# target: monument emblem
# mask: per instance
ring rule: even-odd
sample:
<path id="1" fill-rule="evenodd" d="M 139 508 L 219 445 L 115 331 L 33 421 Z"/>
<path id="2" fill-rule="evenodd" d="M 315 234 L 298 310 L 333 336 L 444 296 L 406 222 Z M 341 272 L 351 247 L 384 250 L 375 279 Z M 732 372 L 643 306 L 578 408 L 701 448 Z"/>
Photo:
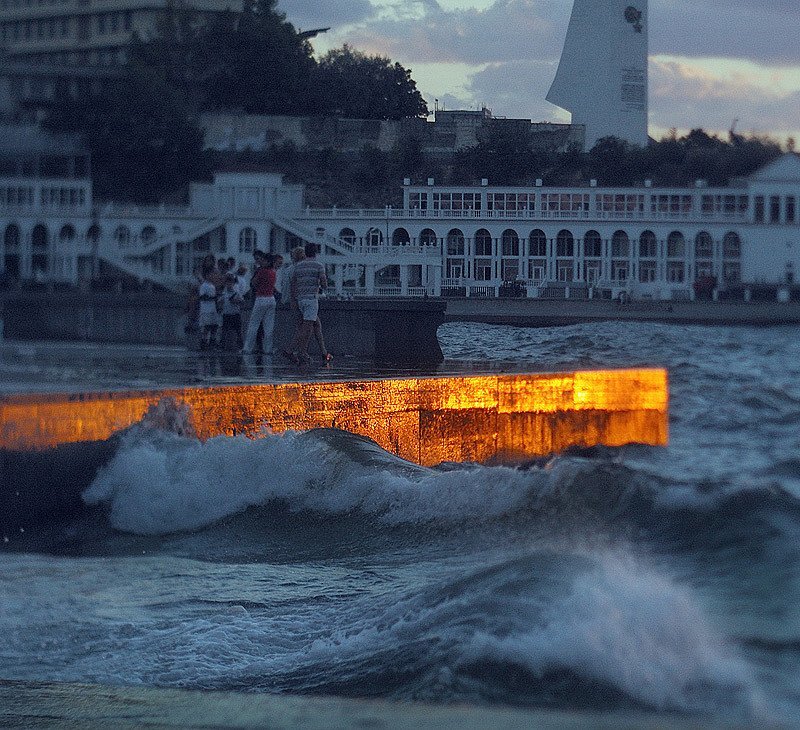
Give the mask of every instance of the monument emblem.
<path id="1" fill-rule="evenodd" d="M 625 20 L 632 25 L 637 33 L 641 33 L 643 28 L 641 23 L 642 11 L 631 5 L 630 5 L 625 8 L 624 14 Z"/>

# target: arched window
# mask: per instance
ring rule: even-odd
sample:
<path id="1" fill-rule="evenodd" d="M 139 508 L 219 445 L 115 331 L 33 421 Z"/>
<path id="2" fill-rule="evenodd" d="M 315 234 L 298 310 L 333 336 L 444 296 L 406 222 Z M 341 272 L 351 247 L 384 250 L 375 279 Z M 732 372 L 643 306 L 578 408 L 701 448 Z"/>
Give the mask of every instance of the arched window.
<path id="1" fill-rule="evenodd" d="M 427 246 L 433 246 L 437 245 L 437 237 L 435 232 L 431 228 L 426 228 L 421 231 L 419 239 L 420 245 Z"/>
<path id="2" fill-rule="evenodd" d="M 547 257 L 547 239 L 544 232 L 539 229 L 535 229 L 530 233 L 529 240 L 529 255 L 532 257 Z"/>
<path id="3" fill-rule="evenodd" d="M 684 258 L 686 249 L 685 239 L 682 233 L 674 230 L 667 238 L 667 258 Z"/>
<path id="4" fill-rule="evenodd" d="M 600 234 L 595 230 L 589 230 L 584 237 L 584 255 L 587 257 L 591 257 L 598 258 L 602 256 L 602 240 Z"/>
<path id="5" fill-rule="evenodd" d="M 695 259 L 709 259 L 713 257 L 713 240 L 710 234 L 706 231 L 702 231 L 697 234 L 695 241 Z"/>
<path id="6" fill-rule="evenodd" d="M 723 257 L 726 259 L 739 259 L 741 255 L 741 240 L 738 234 L 734 232 L 727 232 L 723 239 Z"/>
<path id="7" fill-rule="evenodd" d="M 475 244 L 475 255 L 480 256 L 492 256 L 492 250 L 493 246 L 492 237 L 489 231 L 485 229 L 479 229 L 475 234 L 474 242 Z"/>
<path id="8" fill-rule="evenodd" d="M 59 243 L 65 244 L 69 244 L 73 242 L 76 234 L 75 229 L 72 225 L 68 224 L 62 227 L 59 233 Z"/>
<path id="9" fill-rule="evenodd" d="M 239 253 L 251 253 L 257 248 L 257 233 L 255 229 L 249 226 L 242 229 L 239 234 Z"/>
<path id="10" fill-rule="evenodd" d="M 508 229 L 503 232 L 501 239 L 502 245 L 502 256 L 519 256 L 519 235 L 512 229 Z"/>
<path id="11" fill-rule="evenodd" d="M 407 230 L 401 227 L 394 230 L 392 236 L 392 245 L 397 246 L 404 245 L 408 245 L 410 242 L 410 236 Z"/>
<path id="12" fill-rule="evenodd" d="M 371 228 L 367 233 L 367 241 L 368 245 L 373 246 L 380 246 L 383 244 L 384 238 L 383 234 L 381 230 L 377 228 Z"/>
<path id="13" fill-rule="evenodd" d="M 156 237 L 156 231 L 155 227 L 151 225 L 148 225 L 143 227 L 140 234 L 140 238 L 143 245 L 147 245 L 155 241 Z"/>
<path id="14" fill-rule="evenodd" d="M 640 235 L 639 242 L 639 258 L 653 258 L 657 257 L 657 239 L 654 233 L 650 230 L 646 230 Z"/>
<path id="15" fill-rule="evenodd" d="M 354 230 L 349 228 L 342 228 L 339 233 L 339 239 L 351 245 L 354 245 L 356 241 L 356 235 Z"/>
<path id="16" fill-rule="evenodd" d="M 465 251 L 464 238 L 463 232 L 459 229 L 451 229 L 447 235 L 447 254 L 451 256 L 463 256 Z"/>
<path id="17" fill-rule="evenodd" d="M 556 243 L 556 255 L 559 257 L 572 257 L 574 254 L 574 238 L 572 233 L 568 230 L 564 229 L 557 234 Z"/>
<path id="18" fill-rule="evenodd" d="M 99 225 L 95 224 L 88 228 L 85 235 L 86 242 L 90 244 L 95 244 L 99 241 L 101 234 L 101 230 Z"/>
<path id="19" fill-rule="evenodd" d="M 628 234 L 622 230 L 617 230 L 612 237 L 612 257 L 625 258 L 629 257 L 630 253 L 630 240 Z"/>
<path id="20" fill-rule="evenodd" d="M 114 239 L 119 247 L 128 247 L 130 244 L 130 231 L 128 227 L 123 225 L 120 225 L 115 229 L 114 234 Z"/>

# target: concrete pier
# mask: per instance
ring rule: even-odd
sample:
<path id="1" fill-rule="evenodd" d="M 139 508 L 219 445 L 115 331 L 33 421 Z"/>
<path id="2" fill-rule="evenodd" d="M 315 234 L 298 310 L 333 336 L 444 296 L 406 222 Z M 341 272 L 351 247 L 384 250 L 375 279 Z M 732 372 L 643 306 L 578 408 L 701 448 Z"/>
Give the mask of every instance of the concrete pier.
<path id="1" fill-rule="evenodd" d="M 80 493 L 91 483 L 98 468 L 113 456 L 120 433 L 145 417 L 165 419 L 184 411 L 188 430 L 202 440 L 221 435 L 244 435 L 256 438 L 265 433 L 333 427 L 369 437 L 393 454 L 425 466 L 452 461 L 515 463 L 575 446 L 641 444 L 666 445 L 668 437 L 668 388 L 666 372 L 660 368 L 552 373 L 531 373 L 336 381 L 290 382 L 199 388 L 163 388 L 158 390 L 19 394 L 0 394 L 0 452 L 4 473 L 0 527 L 7 530 L 43 519 L 64 517 L 81 508 Z"/>
<path id="2" fill-rule="evenodd" d="M 82 292 L 69 290 L 56 292 L 29 291 L 7 292 L 0 296 L 6 338 L 21 340 L 71 340 L 106 343 L 131 343 L 161 345 L 182 345 L 188 341 L 184 331 L 186 323 L 185 298 L 169 292 Z M 328 349 L 333 353 L 368 359 L 379 363 L 419 366 L 438 365 L 444 358 L 436 336 L 437 327 L 443 323 L 446 303 L 443 299 L 396 299 L 320 300 L 320 316 Z M 277 310 L 274 344 L 279 348 L 288 344 L 296 328 L 298 313 L 283 306 Z"/>

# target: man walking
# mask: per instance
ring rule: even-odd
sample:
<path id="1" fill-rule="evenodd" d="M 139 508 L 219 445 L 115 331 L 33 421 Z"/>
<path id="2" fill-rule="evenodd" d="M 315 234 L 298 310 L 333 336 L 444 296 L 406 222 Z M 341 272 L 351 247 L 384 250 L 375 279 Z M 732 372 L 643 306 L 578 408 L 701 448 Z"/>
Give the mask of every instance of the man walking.
<path id="1" fill-rule="evenodd" d="M 290 284 L 290 291 L 292 302 L 296 302 L 302 318 L 301 324 L 287 350 L 283 354 L 291 360 L 297 362 L 305 363 L 309 362 L 308 345 L 318 319 L 320 290 L 327 287 L 327 280 L 324 266 L 316 260 L 317 244 L 309 242 L 305 244 L 305 258 L 295 264 L 292 272 Z"/>

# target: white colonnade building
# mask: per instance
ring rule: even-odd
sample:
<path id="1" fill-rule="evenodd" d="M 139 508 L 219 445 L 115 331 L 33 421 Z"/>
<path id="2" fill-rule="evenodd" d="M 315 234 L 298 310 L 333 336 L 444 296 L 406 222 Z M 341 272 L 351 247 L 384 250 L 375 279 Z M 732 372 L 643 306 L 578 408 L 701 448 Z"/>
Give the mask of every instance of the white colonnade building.
<path id="1" fill-rule="evenodd" d="M 188 206 L 150 207 L 94 202 L 89 179 L 0 178 L 0 271 L 7 283 L 28 280 L 77 284 L 102 270 L 122 272 L 176 289 L 186 285 L 199 262 L 208 253 L 250 264 L 254 248 L 283 253 L 308 240 L 319 244 L 334 296 L 441 296 L 614 297 L 625 291 L 630 298 L 683 299 L 695 297 L 697 282 L 737 296 L 749 286 L 794 284 L 795 271 L 800 271 L 800 157 L 789 152 L 747 179 L 728 187 L 712 188 L 699 181 L 689 188 L 627 187 L 498 187 L 487 184 L 468 186 L 413 185 L 405 180 L 402 208 L 358 209 L 305 207 L 303 186 L 285 184 L 280 174 L 218 173 L 211 184 L 192 184 Z"/>

